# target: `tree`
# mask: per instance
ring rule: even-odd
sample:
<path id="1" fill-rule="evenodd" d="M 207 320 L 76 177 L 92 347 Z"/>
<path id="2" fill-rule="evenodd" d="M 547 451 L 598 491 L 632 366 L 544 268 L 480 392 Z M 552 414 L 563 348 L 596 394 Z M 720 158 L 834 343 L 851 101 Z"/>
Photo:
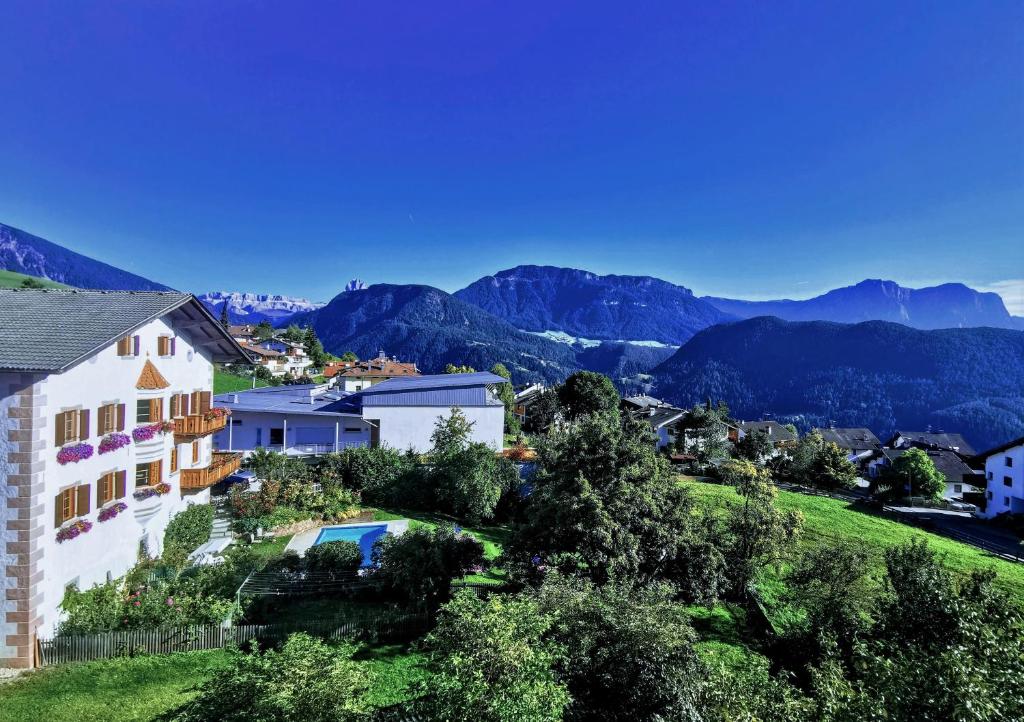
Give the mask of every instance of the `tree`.
<path id="1" fill-rule="evenodd" d="M 309 326 L 304 329 L 302 342 L 313 367 L 321 370 L 327 361 L 327 355 L 321 342 L 318 338 L 316 333 L 313 327 Z"/>
<path id="2" fill-rule="evenodd" d="M 565 719 L 575 722 L 606 720 L 703 720 L 703 716 L 697 708 L 697 693 L 707 673 L 694 648 L 696 640 L 686 609 L 674 600 L 675 589 L 662 583 L 639 589 L 618 583 L 597 587 L 588 582 L 553 575 L 546 580 L 538 595 L 540 610 L 554 621 L 546 636 L 564 650 L 555 666 L 559 678 L 564 681 L 573 700 Z"/>
<path id="3" fill-rule="evenodd" d="M 465 589 L 443 608 L 436 627 L 426 640 L 433 676 L 419 685 L 423 697 L 416 710 L 426 719 L 447 720 L 451 722 L 544 722 L 561 720 L 570 698 L 564 686 L 558 682 L 552 669 L 557 653 L 555 646 L 543 638 L 551 623 L 532 600 L 495 594 L 483 599 Z"/>
<path id="4" fill-rule="evenodd" d="M 724 480 L 734 486 L 743 501 L 730 507 L 726 525 L 728 540 L 725 556 L 735 598 L 747 598 L 750 584 L 759 568 L 768 564 L 778 564 L 799 533 L 803 518 L 799 511 L 782 512 L 775 506 L 777 492 L 767 471 L 747 461 L 733 460 L 722 465 L 721 472 Z"/>
<path id="5" fill-rule="evenodd" d="M 274 330 L 269 321 L 264 319 L 259 322 L 254 331 L 254 335 L 257 340 L 264 341 L 274 337 Z"/>
<path id="6" fill-rule="evenodd" d="M 230 653 L 229 663 L 200 685 L 197 696 L 168 715 L 168 719 L 183 722 L 270 720 L 281 722 L 335 722 L 362 719 L 367 711 L 362 698 L 369 685 L 369 676 L 365 667 L 351 659 L 356 647 L 349 645 L 333 647 L 304 633 L 291 635 L 279 651 L 271 649 L 251 654 L 235 651 Z"/>
<path id="7" fill-rule="evenodd" d="M 539 467 L 521 519 L 514 525 L 505 552 L 506 565 L 514 579 L 539 585 L 548 569 L 587 577 L 599 585 L 614 577 L 633 578 L 639 583 L 668 574 L 679 549 L 690 542 L 693 518 L 689 495 L 676 481 L 665 459 L 655 451 L 655 436 L 645 421 L 627 418 L 623 423 L 607 414 L 582 415 L 576 423 L 554 433 L 539 444 Z"/>
<path id="8" fill-rule="evenodd" d="M 358 356 L 354 352 L 350 351 L 346 351 L 340 358 L 341 361 L 346 362 L 354 362 L 358 361 Z"/>
<path id="9" fill-rule="evenodd" d="M 531 433 L 547 433 L 561 413 L 561 407 L 557 390 L 550 388 L 546 388 L 539 393 L 537 397 L 528 407 L 524 425 L 524 429 Z"/>
<path id="10" fill-rule="evenodd" d="M 859 478 L 857 468 L 847 457 L 847 453 L 836 444 L 830 441 L 824 443 L 819 450 L 813 461 L 810 474 L 810 481 L 814 485 L 827 490 L 844 489 L 854 489 Z"/>
<path id="11" fill-rule="evenodd" d="M 676 426 L 676 446 L 680 453 L 693 455 L 699 467 L 707 467 L 711 462 L 728 456 L 729 446 L 727 425 L 730 421 L 727 407 L 720 403 L 716 408 L 709 400 L 706 404 L 694 406 Z"/>
<path id="12" fill-rule="evenodd" d="M 602 374 L 588 371 L 581 371 L 570 375 L 558 389 L 558 394 L 560 405 L 570 420 L 576 420 L 585 415 L 603 413 L 618 417 L 620 397 L 611 380 Z"/>
<path id="13" fill-rule="evenodd" d="M 293 323 L 288 326 L 281 335 L 282 338 L 292 343 L 302 344 L 306 338 L 306 332 L 296 324 Z"/>
<path id="14" fill-rule="evenodd" d="M 225 301 L 221 308 L 220 317 L 220 324 L 224 330 L 228 330 L 230 325 L 229 315 L 228 310 L 228 303 L 229 302 Z"/>
<path id="15" fill-rule="evenodd" d="M 458 531 L 451 524 L 440 524 L 435 528 L 415 527 L 398 536 L 385 535 L 374 544 L 372 558 L 376 568 L 372 576 L 379 588 L 390 596 L 400 598 L 408 604 L 427 610 L 435 610 L 450 599 L 453 579 L 462 577 L 483 563 L 483 545 L 471 535 Z"/>
<path id="16" fill-rule="evenodd" d="M 515 394 L 513 387 L 511 383 L 499 384 L 497 389 L 499 398 L 505 406 L 505 412 L 504 431 L 508 434 L 517 433 L 519 429 L 519 424 L 514 414 Z M 491 372 L 506 379 L 511 380 L 511 373 L 505 365 L 501 363 L 497 363 L 491 368 Z"/>
<path id="17" fill-rule="evenodd" d="M 45 284 L 42 283 L 38 278 L 34 277 L 28 277 L 23 279 L 21 283 L 21 287 L 27 289 L 40 289 L 45 288 Z"/>
<path id="18" fill-rule="evenodd" d="M 892 489 L 903 489 L 907 496 L 921 496 L 934 499 L 941 499 L 945 489 L 946 479 L 944 475 L 936 469 L 933 461 L 924 450 L 917 448 L 910 448 L 895 459 L 885 473 L 885 480 Z"/>
<path id="19" fill-rule="evenodd" d="M 735 444 L 735 453 L 738 458 L 745 459 L 757 464 L 761 464 L 772 455 L 774 451 L 774 447 L 768 434 L 760 430 L 756 430 L 746 434 Z"/>
<path id="20" fill-rule="evenodd" d="M 455 365 L 450 363 L 445 366 L 445 374 L 454 374 L 475 373 L 475 369 L 473 367 L 466 365 Z"/>
<path id="21" fill-rule="evenodd" d="M 351 541 L 339 540 L 317 544 L 306 550 L 304 559 L 306 568 L 312 572 L 343 576 L 347 573 L 358 571 L 363 564 L 363 554 L 358 544 Z"/>

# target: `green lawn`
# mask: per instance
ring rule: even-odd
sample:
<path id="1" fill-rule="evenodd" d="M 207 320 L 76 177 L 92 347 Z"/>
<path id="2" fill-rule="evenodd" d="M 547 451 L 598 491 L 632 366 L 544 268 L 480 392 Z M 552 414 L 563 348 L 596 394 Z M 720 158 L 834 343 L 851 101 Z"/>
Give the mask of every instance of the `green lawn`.
<path id="1" fill-rule="evenodd" d="M 45 279 L 5 270 L 0 270 L 0 288 L 22 288 L 23 280 L 31 278 L 41 283 L 44 288 L 62 289 L 71 287 L 66 285 Z"/>
<path id="2" fill-rule="evenodd" d="M 877 571 L 882 572 L 885 549 L 891 546 L 903 544 L 914 538 L 924 538 L 932 548 L 941 555 L 947 567 L 965 575 L 978 568 L 993 568 L 998 574 L 997 584 L 1016 599 L 1024 600 L 1024 564 L 1006 561 L 974 547 L 879 516 L 862 507 L 839 500 L 779 490 L 778 503 L 781 508 L 800 510 L 804 516 L 804 525 L 800 542 L 801 546 L 818 546 L 844 540 L 865 542 L 873 550 Z M 684 480 L 685 484 L 699 501 L 721 508 L 739 502 L 740 498 L 732 487 L 689 480 Z"/>
<path id="3" fill-rule="evenodd" d="M 234 375 L 220 370 L 215 370 L 214 375 L 213 394 L 219 394 L 228 393 L 248 390 L 253 388 L 253 381 L 252 377 Z M 267 382 L 257 379 L 255 387 L 258 388 L 268 386 Z"/>
<path id="4" fill-rule="evenodd" d="M 28 720 L 83 722 L 114 722 L 133 720 L 148 720 L 188 700 L 193 695 L 189 690 L 206 678 L 226 661 L 227 652 L 217 650 L 120 659 L 69 665 L 30 673 L 12 682 L 0 685 L 0 722 L 21 722 Z"/>

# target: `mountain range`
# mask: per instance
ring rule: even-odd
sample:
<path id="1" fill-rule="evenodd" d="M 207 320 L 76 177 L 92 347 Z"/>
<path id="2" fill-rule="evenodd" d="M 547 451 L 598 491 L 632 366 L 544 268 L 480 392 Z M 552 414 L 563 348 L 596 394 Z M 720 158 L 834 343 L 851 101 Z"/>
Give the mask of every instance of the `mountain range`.
<path id="1" fill-rule="evenodd" d="M 772 317 L 758 317 L 709 328 L 699 333 L 672 356 L 650 372 L 655 380 L 653 393 L 677 404 L 690 405 L 710 399 L 726 401 L 737 418 L 758 419 L 765 413 L 805 428 L 820 426 L 867 426 L 883 438 L 898 428 L 920 430 L 930 426 L 960 431 L 979 449 L 1024 434 L 1024 332 L 991 328 L 920 330 L 894 323 L 875 321 L 852 324 L 828 322 L 790 322 Z"/>
<path id="2" fill-rule="evenodd" d="M 323 306 L 323 303 L 314 303 L 304 298 L 279 295 L 217 291 L 196 296 L 218 319 L 225 304 L 227 305 L 229 321 L 236 324 L 257 324 L 264 320 L 274 325 L 284 322 L 296 314 L 314 310 Z"/>
<path id="3" fill-rule="evenodd" d="M 0 223 L 0 269 L 51 280 L 63 284 L 79 288 L 117 290 L 170 290 L 169 287 L 77 253 L 59 245 L 16 228 Z"/>

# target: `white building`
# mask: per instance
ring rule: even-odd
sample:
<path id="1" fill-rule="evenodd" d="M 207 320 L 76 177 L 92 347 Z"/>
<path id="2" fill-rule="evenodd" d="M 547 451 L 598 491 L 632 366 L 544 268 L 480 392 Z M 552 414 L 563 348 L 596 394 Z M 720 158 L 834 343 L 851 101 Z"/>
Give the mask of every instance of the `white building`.
<path id="1" fill-rule="evenodd" d="M 976 459 L 985 463 L 986 495 L 986 509 L 978 515 L 984 518 L 993 518 L 1003 513 L 1024 514 L 1024 436 L 979 454 Z"/>
<path id="2" fill-rule="evenodd" d="M 472 424 L 472 440 L 485 443 L 499 451 L 503 446 L 504 408 L 494 389 L 506 379 L 490 373 L 472 373 L 394 378 L 353 394 L 313 385 L 263 388 L 216 396 L 217 405 L 231 410 L 230 424 L 215 436 L 217 449 L 248 452 L 260 447 L 292 455 L 320 454 L 343 449 L 348 446 L 387 446 L 401 450 L 410 449 L 424 453 L 431 448 L 430 438 L 439 418 L 448 417 L 453 407 L 458 407 Z"/>
<path id="3" fill-rule="evenodd" d="M 32 666 L 36 635 L 51 636 L 59 620 L 59 605 L 69 584 L 84 589 L 124 574 L 137 560 L 141 548 L 157 556 L 168 520 L 191 503 L 207 502 L 209 485 L 238 468 L 239 455 L 213 454 L 210 434 L 226 420 L 211 408 L 213 362 L 244 360 L 242 349 L 194 297 L 183 293 L 43 290 L 0 290 L 0 581 L 0 660 L 0 666 Z"/>

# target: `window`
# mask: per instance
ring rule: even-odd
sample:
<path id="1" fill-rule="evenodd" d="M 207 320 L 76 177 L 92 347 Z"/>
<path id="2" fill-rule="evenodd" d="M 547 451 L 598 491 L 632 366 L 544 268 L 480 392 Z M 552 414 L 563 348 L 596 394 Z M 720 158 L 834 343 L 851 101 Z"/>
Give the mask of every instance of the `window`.
<path id="1" fill-rule="evenodd" d="M 55 526 L 59 527 L 67 521 L 74 518 L 88 515 L 90 511 L 90 485 L 86 484 L 65 489 L 56 495 L 55 502 Z"/>
<path id="2" fill-rule="evenodd" d="M 63 522 L 74 517 L 75 513 L 75 507 L 76 495 L 74 489 L 68 489 L 61 493 L 61 517 Z"/>
<path id="3" fill-rule="evenodd" d="M 178 450 L 176 445 L 172 447 L 170 454 L 170 473 L 175 473 L 179 470 L 178 459 Z"/>
<path id="4" fill-rule="evenodd" d="M 123 357 L 136 355 L 135 350 L 135 344 L 134 337 L 130 336 L 126 336 L 117 341 L 117 354 Z"/>
<path id="5" fill-rule="evenodd" d="M 362 432 L 363 429 L 360 427 L 345 427 L 344 431 L 347 433 L 358 433 Z"/>
<path id="6" fill-rule="evenodd" d="M 1013 458 L 1010 456 L 1006 456 L 1005 459 L 1005 466 L 1009 468 L 1013 467 Z"/>
<path id="7" fill-rule="evenodd" d="M 97 484 L 97 506 L 103 506 L 116 498 L 115 487 L 115 472 L 109 472 L 101 477 Z"/>
<path id="8" fill-rule="evenodd" d="M 162 461 L 159 460 L 148 463 L 136 465 L 135 478 L 135 487 L 152 486 L 160 483 L 162 475 Z"/>
<path id="9" fill-rule="evenodd" d="M 99 435 L 104 435 L 116 431 L 122 431 L 124 428 L 124 420 L 125 404 L 114 404 L 103 405 L 98 409 L 97 431 Z"/>
<path id="10" fill-rule="evenodd" d="M 960 484 L 954 484 L 954 493 L 962 493 L 962 485 Z"/>
<path id="11" fill-rule="evenodd" d="M 57 446 L 62 446 L 69 442 L 86 440 L 89 436 L 89 410 L 74 409 L 59 413 L 55 417 L 55 442 Z"/>
<path id="12" fill-rule="evenodd" d="M 137 403 L 137 407 L 136 418 L 138 422 L 151 422 L 151 406 L 149 400 L 139 400 Z"/>
<path id="13" fill-rule="evenodd" d="M 269 441 L 270 445 L 284 445 L 284 432 L 283 428 L 271 428 L 270 431 Z"/>
<path id="14" fill-rule="evenodd" d="M 993 478 L 993 473 L 992 471 L 988 471 L 987 474 L 987 479 L 991 481 Z"/>
<path id="15" fill-rule="evenodd" d="M 1011 487 L 1012 487 L 1013 481 L 1011 476 L 1004 476 L 1003 478 L 1003 482 L 1004 486 Z"/>
<path id="16" fill-rule="evenodd" d="M 150 486 L 150 464 L 136 464 L 135 481 L 135 486 L 138 487 Z"/>
<path id="17" fill-rule="evenodd" d="M 194 465 L 198 463 L 200 459 L 200 442 L 197 440 L 192 442 L 192 464 Z"/>
<path id="18" fill-rule="evenodd" d="M 160 336 L 157 340 L 157 344 L 158 356 L 173 356 L 174 354 L 175 346 L 174 339 L 169 336 Z"/>
<path id="19" fill-rule="evenodd" d="M 1010 505 L 1010 497 L 1007 496 L 1003 498 L 1003 505 L 1007 507 L 1011 506 Z"/>

